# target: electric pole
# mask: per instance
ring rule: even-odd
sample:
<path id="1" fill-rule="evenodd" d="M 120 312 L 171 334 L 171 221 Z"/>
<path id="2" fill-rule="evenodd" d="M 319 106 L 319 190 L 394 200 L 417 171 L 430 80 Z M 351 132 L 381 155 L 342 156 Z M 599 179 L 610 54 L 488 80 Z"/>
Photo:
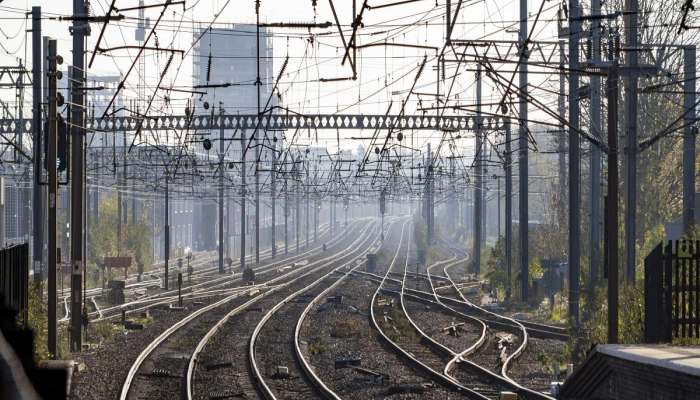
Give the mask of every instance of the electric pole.
<path id="1" fill-rule="evenodd" d="M 88 16 L 84 0 L 73 0 L 73 12 L 74 18 L 72 27 L 73 43 L 73 54 L 71 80 L 71 130 L 72 134 L 71 149 L 71 240 L 72 271 L 71 276 L 71 352 L 81 351 L 82 345 L 81 329 L 82 325 L 82 276 L 84 265 L 84 237 L 83 233 L 84 223 L 84 214 L 83 193 L 85 188 L 83 158 L 84 154 L 85 122 L 84 118 L 85 103 L 84 98 L 85 68 L 84 64 L 85 52 L 84 46 L 86 37 L 89 33 L 89 27 Z"/>
<path id="2" fill-rule="evenodd" d="M 572 70 L 569 74 L 569 122 L 570 126 L 569 133 L 569 316 L 575 329 L 578 329 L 579 317 L 579 288 L 580 266 L 580 156 L 579 121 L 579 106 L 578 99 L 580 92 L 578 75 L 575 71 L 579 66 L 579 39 L 581 24 L 579 19 L 580 11 L 578 0 L 569 0 L 569 63 Z"/>
<path id="3" fill-rule="evenodd" d="M 245 250 L 246 240 L 246 203 L 247 199 L 246 176 L 246 131 L 242 129 L 241 134 L 241 192 L 240 190 L 241 198 L 241 202 L 240 243 L 240 262 L 241 270 L 244 271 L 246 266 L 245 262 L 246 248 Z"/>
<path id="4" fill-rule="evenodd" d="M 219 183 L 218 198 L 219 202 L 218 207 L 219 226 L 218 233 L 219 238 L 218 242 L 218 255 L 219 273 L 224 274 L 224 182 L 225 160 L 225 151 L 224 112 L 222 103 L 219 103 L 219 123 L 220 127 L 219 142 Z"/>
<path id="5" fill-rule="evenodd" d="M 506 297 L 509 300 L 512 293 L 511 281 L 512 283 L 512 169 L 511 128 L 510 118 L 505 121 L 505 186 L 505 247 L 506 269 L 507 278 Z"/>
<path id="6" fill-rule="evenodd" d="M 164 225 L 164 286 L 165 290 L 169 290 L 169 262 L 170 240 L 170 228 L 169 221 L 170 223 L 169 200 L 169 174 L 166 166 L 165 173 L 165 190 Z"/>
<path id="7" fill-rule="evenodd" d="M 254 177 L 255 181 L 255 261 L 257 265 L 260 260 L 260 204 L 259 165 L 261 153 L 261 149 L 259 143 L 259 133 L 257 128 L 254 132 L 255 153 L 256 157 L 255 166 L 255 173 Z M 257 75 L 256 79 L 257 95 L 257 112 L 258 118 L 262 118 L 261 107 L 261 85 L 262 85 L 260 73 L 260 0 L 255 0 L 256 14 L 256 59 Z"/>
<path id="8" fill-rule="evenodd" d="M 47 158 L 48 180 L 48 304 L 47 343 L 49 355 L 54 359 L 58 356 L 57 351 L 57 321 L 56 317 L 57 295 L 56 281 L 57 259 L 57 188 L 57 167 L 56 163 L 57 157 L 57 79 L 60 74 L 57 68 L 57 64 L 62 64 L 62 59 L 57 55 L 56 40 L 48 40 L 48 69 L 47 73 L 48 81 L 48 151 Z"/>
<path id="9" fill-rule="evenodd" d="M 590 223 L 589 285 L 592 293 L 598 282 L 599 268 L 601 257 L 601 161 L 601 151 L 599 145 L 591 144 L 590 149 L 591 200 Z M 590 76 L 590 133 L 594 137 L 602 141 L 602 133 L 601 86 L 601 77 L 595 74 Z M 599 64 L 601 60 L 601 28 L 600 19 L 593 18 L 591 22 L 591 51 L 590 58 L 593 64 Z M 591 13 L 593 17 L 600 15 L 601 11 L 601 0 L 591 0 Z"/>
<path id="10" fill-rule="evenodd" d="M 684 48 L 684 114 L 683 151 L 683 222 L 684 232 L 689 233 L 694 225 L 695 215 L 695 177 L 696 173 L 695 169 L 696 143 L 695 144 L 697 130 L 696 123 L 696 93 L 695 89 L 696 83 L 696 45 L 689 45 Z"/>
<path id="11" fill-rule="evenodd" d="M 42 154 L 43 150 L 42 137 L 42 78 L 42 40 L 41 7 L 32 7 L 32 80 L 33 114 L 32 126 L 33 134 L 33 168 L 34 168 L 32 205 L 33 209 L 33 247 L 32 251 L 34 279 L 35 283 L 40 283 L 43 278 L 43 239 L 44 234 L 43 229 L 43 189 L 41 185 L 42 175 Z"/>
<path id="12" fill-rule="evenodd" d="M 482 202 L 484 197 L 482 196 L 483 188 L 483 175 L 482 154 L 484 149 L 481 115 L 481 93 L 482 89 L 481 70 L 481 65 L 477 63 L 476 80 L 476 114 L 475 151 L 474 156 L 475 170 L 474 205 L 473 257 L 474 261 L 473 271 L 479 280 L 481 258 L 483 221 Z"/>
<path id="13" fill-rule="evenodd" d="M 627 136 L 626 147 L 627 156 L 626 173 L 627 205 L 625 209 L 625 237 L 626 259 L 625 278 L 628 283 L 634 285 L 635 279 L 636 255 L 636 220 L 637 168 L 637 120 L 638 98 L 637 75 L 633 73 L 625 75 L 625 99 Z M 638 0 L 624 0 L 626 12 L 624 18 L 626 47 L 631 50 L 626 53 L 628 67 L 632 70 L 638 66 L 638 26 Z"/>
<path id="14" fill-rule="evenodd" d="M 618 49 L 615 41 L 611 41 L 611 67 L 608 72 L 607 81 L 608 121 L 608 145 L 609 149 L 608 160 L 608 193 L 606 199 L 606 259 L 608 286 L 608 343 L 615 344 L 618 340 L 618 236 L 619 232 L 618 221 L 618 134 L 617 130 L 618 116 L 618 83 L 619 79 L 618 62 Z"/>
<path id="15" fill-rule="evenodd" d="M 271 256 L 273 260 L 276 256 L 277 251 L 276 240 L 276 198 L 277 194 L 276 185 L 277 152 L 277 140 L 276 132 L 273 132 L 272 147 L 271 158 L 272 156 L 271 171 L 271 226 Z"/>
<path id="16" fill-rule="evenodd" d="M 528 29 L 527 24 L 528 13 L 527 8 L 527 0 L 520 0 L 520 20 L 518 38 L 520 52 L 519 81 L 519 116 L 520 120 L 519 129 L 519 230 L 520 252 L 520 272 L 521 300 L 527 303 L 528 297 L 529 272 L 528 237 L 528 225 L 529 221 L 528 202 L 528 110 L 528 63 L 529 53 L 527 46 Z"/>

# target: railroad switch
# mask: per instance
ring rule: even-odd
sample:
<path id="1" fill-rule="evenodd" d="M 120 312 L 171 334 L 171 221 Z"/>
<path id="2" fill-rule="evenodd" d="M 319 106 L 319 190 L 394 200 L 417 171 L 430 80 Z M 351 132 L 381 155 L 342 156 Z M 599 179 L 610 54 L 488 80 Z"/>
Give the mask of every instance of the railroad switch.
<path id="1" fill-rule="evenodd" d="M 457 337 L 459 337 L 459 332 L 463 330 L 464 323 L 458 323 L 456 325 L 453 321 L 448 327 L 443 328 L 443 332 L 445 332 L 450 335 Z"/>

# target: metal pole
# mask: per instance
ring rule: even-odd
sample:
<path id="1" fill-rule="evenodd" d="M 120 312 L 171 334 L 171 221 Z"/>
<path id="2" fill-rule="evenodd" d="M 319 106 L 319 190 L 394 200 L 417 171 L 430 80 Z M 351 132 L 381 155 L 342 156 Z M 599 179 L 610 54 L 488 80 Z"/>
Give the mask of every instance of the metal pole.
<path id="1" fill-rule="evenodd" d="M 85 37 L 89 32 L 89 25 L 86 19 L 87 14 L 84 0 L 73 0 L 73 14 L 76 18 L 73 22 L 72 28 L 73 42 L 72 76 L 71 86 L 72 90 L 71 97 L 72 106 L 71 111 L 72 137 L 71 146 L 72 160 L 71 173 L 71 250 L 72 266 L 71 289 L 71 351 L 80 351 L 82 346 L 81 328 L 82 324 L 82 274 L 84 255 L 83 231 L 84 215 L 83 193 L 85 185 L 84 179 L 83 152 L 85 133 L 84 113 L 85 105 L 83 88 L 85 79 L 84 61 L 85 55 L 84 47 L 85 43 Z"/>
<path id="2" fill-rule="evenodd" d="M 482 241 L 482 220 L 483 214 L 482 210 L 483 172 L 482 159 L 483 145 L 483 141 L 481 125 L 481 98 L 482 90 L 481 65 L 477 63 L 476 80 L 476 111 L 475 154 L 474 153 L 475 173 L 474 204 L 474 219 L 473 254 L 474 262 L 473 271 L 478 279 L 480 272 Z"/>
<path id="3" fill-rule="evenodd" d="M 287 174 L 285 173 L 284 198 L 284 247 L 285 255 L 289 254 L 288 253 L 289 247 L 289 241 L 288 234 L 289 230 L 288 228 L 289 206 L 289 195 L 288 191 L 289 187 L 289 183 Z M 285 171 L 286 173 L 286 165 L 285 167 Z"/>
<path id="4" fill-rule="evenodd" d="M 617 343 L 618 339 L 618 196 L 618 140 L 617 136 L 618 100 L 618 81 L 617 60 L 616 57 L 613 61 L 613 67 L 609 70 L 607 80 L 608 116 L 608 145 L 609 149 L 608 164 L 608 194 L 606 198 L 606 219 L 607 233 L 606 237 L 608 254 L 606 254 L 607 261 L 608 295 L 608 343 Z"/>
<path id="5" fill-rule="evenodd" d="M 32 7 L 32 81 L 33 115 L 32 125 L 33 137 L 33 165 L 34 171 L 32 208 L 33 206 L 33 270 L 35 283 L 41 282 L 44 261 L 43 256 L 43 223 L 43 189 L 41 185 L 42 157 L 42 130 L 43 126 L 42 119 L 42 44 L 41 7 Z M 4 236 L 0 245 L 4 245 Z"/>
<path id="6" fill-rule="evenodd" d="M 500 240 L 501 234 L 501 190 L 500 177 L 496 176 L 495 176 L 497 183 L 497 236 Z"/>
<path id="7" fill-rule="evenodd" d="M 627 206 L 625 210 L 625 233 L 626 261 L 625 276 L 628 283 L 634 284 L 635 278 L 636 254 L 636 220 L 637 168 L 637 120 L 638 98 L 637 74 L 628 74 L 625 78 L 626 93 L 625 95 L 627 136 L 626 147 L 627 152 L 626 175 Z M 633 50 L 627 53 L 628 64 L 632 69 L 638 66 L 638 54 L 636 50 L 638 45 L 638 13 L 639 9 L 637 0 L 625 0 L 625 8 L 626 12 L 624 20 L 626 31 L 626 47 Z"/>
<path id="8" fill-rule="evenodd" d="M 310 241 L 310 209 L 309 204 L 310 206 L 309 199 L 309 177 L 308 160 L 305 160 L 307 165 L 306 172 L 307 172 L 306 176 L 305 199 L 306 204 L 305 207 L 305 217 L 306 239 L 305 248 L 308 248 L 311 242 Z"/>
<path id="9" fill-rule="evenodd" d="M 559 124 L 558 157 L 558 180 L 560 193 L 562 197 L 561 202 L 562 208 L 566 203 L 567 178 L 566 155 L 566 139 L 564 135 L 566 131 L 564 123 L 563 122 Z M 558 112 L 559 115 L 564 121 L 566 117 L 566 75 L 562 73 L 559 76 Z M 566 44 L 564 40 L 559 40 L 559 65 L 562 71 L 564 70 L 566 58 Z"/>
<path id="10" fill-rule="evenodd" d="M 271 188 L 271 235 L 271 257 L 274 259 L 276 256 L 277 251 L 276 242 L 276 198 L 277 194 L 276 187 L 276 179 L 277 157 L 277 142 L 276 133 L 272 133 L 274 135 L 272 143 L 272 149 Z"/>
<path id="11" fill-rule="evenodd" d="M 426 198 L 427 206 L 427 243 L 429 247 L 433 243 L 434 230 L 434 224 L 433 217 L 434 213 L 432 197 L 433 197 L 433 192 L 432 188 L 433 184 L 433 174 L 434 176 L 432 158 L 431 143 L 428 143 L 427 166 L 426 180 L 427 190 L 427 200 Z"/>
<path id="12" fill-rule="evenodd" d="M 528 205 L 528 128 L 527 130 L 528 118 L 527 98 L 528 90 L 528 69 L 527 60 L 528 56 L 525 47 L 528 34 L 527 21 L 528 16 L 527 5 L 527 0 L 520 0 L 520 23 L 518 37 L 519 45 L 522 52 L 520 58 L 522 62 L 519 69 L 519 115 L 520 119 L 519 132 L 519 219 L 520 271 L 521 301 L 526 302 L 528 298 L 528 287 L 529 267 L 528 262 L 529 258 L 528 253 L 528 224 L 529 220 Z"/>
<path id="13" fill-rule="evenodd" d="M 300 247 L 301 225 L 301 192 L 300 183 L 301 177 L 298 165 L 297 163 L 300 162 L 300 158 L 297 158 L 295 165 L 296 186 L 295 195 L 295 204 L 296 208 L 295 221 L 296 252 L 299 253 Z"/>
<path id="14" fill-rule="evenodd" d="M 48 351 L 52 359 L 57 357 L 56 312 L 57 299 L 56 284 L 57 252 L 57 169 L 56 161 L 57 157 L 57 86 L 56 82 L 57 66 L 56 40 L 48 40 L 48 56 L 49 66 L 47 71 L 49 96 L 48 123 L 48 152 L 47 156 L 48 178 L 48 293 L 48 319 L 47 328 L 48 334 L 47 341 Z"/>
<path id="15" fill-rule="evenodd" d="M 507 278 L 506 297 L 509 299 L 512 293 L 512 289 L 511 285 L 512 279 L 512 170 L 511 129 L 510 120 L 506 120 L 505 131 L 506 138 L 505 139 L 505 198 L 505 248 L 506 268 Z"/>
<path id="16" fill-rule="evenodd" d="M 591 202 L 590 221 L 589 282 L 591 291 L 598 284 L 599 268 L 601 260 L 601 250 L 600 246 L 601 240 L 601 151 L 598 146 L 591 144 L 590 148 Z M 601 102 L 601 80 L 599 75 L 591 75 L 590 80 L 590 130 L 592 135 L 597 138 L 602 139 L 602 124 L 601 119 L 602 115 Z M 591 20 L 591 59 L 594 64 L 601 62 L 600 36 L 601 32 L 600 18 Z M 601 0 L 591 0 L 591 15 L 595 16 L 601 14 Z"/>
<path id="17" fill-rule="evenodd" d="M 571 126 L 569 130 L 569 316 L 576 330 L 579 322 L 579 289 L 580 267 L 580 143 L 578 130 L 579 126 L 579 105 L 578 101 L 579 89 L 579 78 L 577 73 L 571 72 L 569 76 L 569 122 Z M 569 0 L 570 31 L 569 36 L 569 61 L 570 67 L 574 72 L 579 64 L 579 32 L 581 25 L 578 19 L 580 10 L 578 0 Z"/>
<path id="18" fill-rule="evenodd" d="M 259 133 L 255 131 L 255 146 L 256 150 L 255 175 L 254 174 L 255 180 L 255 261 L 257 265 L 260 260 L 260 188 L 259 181 L 260 159 L 261 149 L 259 145 Z M 257 75 L 256 79 L 257 95 L 257 110 L 258 118 L 262 118 L 261 111 L 261 86 L 262 84 L 260 74 L 260 0 L 256 0 L 256 57 Z"/>
<path id="19" fill-rule="evenodd" d="M 169 177 L 167 169 L 165 175 L 165 205 L 164 242 L 164 266 L 165 272 L 164 276 L 165 280 L 164 284 L 165 290 L 169 290 L 169 262 L 170 240 L 170 230 L 169 219 L 170 215 L 169 210 Z"/>
<path id="20" fill-rule="evenodd" d="M 5 183 L 5 178 L 0 176 L 0 246 L 4 246 L 6 239 L 6 229 L 5 208 L 5 192 L 6 188 Z"/>
<path id="21" fill-rule="evenodd" d="M 227 188 L 226 193 L 226 216 L 225 221 L 226 219 L 225 233 L 226 231 L 225 240 L 225 253 L 227 259 L 232 259 L 230 240 L 231 236 L 231 231 L 230 224 L 232 212 L 231 203 L 231 194 L 230 189 Z"/>
<path id="22" fill-rule="evenodd" d="M 220 114 L 219 121 L 220 126 L 219 145 L 219 189 L 218 198 L 219 202 L 218 207 L 219 226 L 218 233 L 219 238 L 218 242 L 219 273 L 224 274 L 224 175 L 225 145 L 224 143 L 225 139 L 224 124 L 223 120 L 224 110 L 220 102 L 219 113 Z"/>
<path id="23" fill-rule="evenodd" d="M 315 198 L 314 201 L 314 242 L 315 244 L 318 240 L 318 226 L 319 208 L 320 206 L 317 198 Z"/>
<path id="24" fill-rule="evenodd" d="M 240 234 L 240 261 L 241 271 L 245 270 L 246 240 L 246 200 L 247 196 L 246 179 L 246 156 L 245 152 L 246 146 L 246 133 L 244 129 L 241 132 L 241 211 Z"/>
<path id="25" fill-rule="evenodd" d="M 696 78 L 696 46 L 692 45 L 684 48 L 684 115 L 683 158 L 683 224 L 685 232 L 690 232 L 694 225 L 695 213 L 695 150 L 696 146 L 695 141 L 695 137 L 697 130 L 695 126 L 696 118 L 696 96 L 695 92 Z"/>

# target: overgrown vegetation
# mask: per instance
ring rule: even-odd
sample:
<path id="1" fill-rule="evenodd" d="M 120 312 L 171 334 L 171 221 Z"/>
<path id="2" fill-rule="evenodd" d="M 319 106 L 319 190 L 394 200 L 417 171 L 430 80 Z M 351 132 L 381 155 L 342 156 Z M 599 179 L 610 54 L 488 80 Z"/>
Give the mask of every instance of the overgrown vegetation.
<path id="1" fill-rule="evenodd" d="M 356 317 L 350 317 L 340 321 L 330 329 L 330 335 L 333 337 L 340 338 L 357 337 L 361 332 L 362 322 Z"/>
<path id="2" fill-rule="evenodd" d="M 314 355 L 321 354 L 328 350 L 327 346 L 325 342 L 322 338 L 317 336 L 310 339 L 308 346 L 308 353 L 313 356 Z"/>
<path id="3" fill-rule="evenodd" d="M 406 341 L 412 342 L 418 340 L 417 334 L 404 314 L 398 309 L 391 308 L 387 316 L 392 319 L 383 325 L 384 332 L 393 342 Z"/>
<path id="4" fill-rule="evenodd" d="M 143 220 L 122 222 L 121 236 L 116 228 L 119 225 L 117 195 L 102 196 L 99 206 L 99 219 L 91 224 L 89 228 L 88 253 L 88 286 L 95 286 L 99 284 L 98 265 L 105 256 L 131 256 L 133 260 L 133 267 L 140 264 L 144 266 L 144 271 L 148 271 L 151 267 L 153 262 L 153 255 L 151 238 L 152 234 L 150 226 Z M 114 275 L 122 271 L 112 271 Z M 143 215 L 148 215 L 144 211 Z M 107 279 L 113 278 L 108 276 Z"/>

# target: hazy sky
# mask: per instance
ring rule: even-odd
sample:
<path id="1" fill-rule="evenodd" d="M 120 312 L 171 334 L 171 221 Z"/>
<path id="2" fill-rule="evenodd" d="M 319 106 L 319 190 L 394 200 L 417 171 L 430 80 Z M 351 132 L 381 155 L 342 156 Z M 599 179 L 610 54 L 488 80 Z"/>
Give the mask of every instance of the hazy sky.
<path id="1" fill-rule="evenodd" d="M 319 83 L 318 79 L 351 76 L 349 64 L 340 65 L 343 46 L 335 26 L 328 29 L 315 29 L 310 32 L 303 29 L 274 28 L 275 76 L 280 69 L 285 57 L 289 55 L 289 63 L 280 87 L 285 105 L 298 111 L 312 113 L 364 113 L 383 114 L 392 99 L 396 113 L 416 75 L 420 61 L 427 55 L 429 62 L 416 87 L 417 93 L 435 93 L 437 75 L 434 50 L 378 46 L 358 51 L 358 79 L 354 81 Z M 444 43 L 445 1 L 424 0 L 399 6 L 366 10 L 358 44 L 390 42 L 440 46 Z M 169 6 L 157 31 L 158 45 L 187 51 L 191 48 L 194 32 L 200 27 L 207 27 L 216 15 L 215 28 L 234 23 L 255 23 L 255 2 L 251 0 L 187 0 L 184 12 L 182 5 Z M 498 0 L 465 1 L 452 38 L 517 40 L 518 1 Z M 16 63 L 18 57 L 30 64 L 31 47 L 25 45 L 30 37 L 22 32 L 30 27 L 31 20 L 25 22 L 24 12 L 34 5 L 42 5 L 45 18 L 72 15 L 72 0 L 5 0 L 0 6 L 4 38 L 1 56 L 4 65 Z M 262 22 L 334 21 L 328 0 L 319 0 L 315 14 L 311 0 L 262 0 L 260 13 Z M 102 46 L 107 47 L 137 44 L 134 37 L 138 11 L 123 12 L 127 19 L 109 23 Z M 125 73 L 136 54 L 136 50 L 125 50 L 97 56 L 90 73 L 101 75 L 119 75 Z M 474 64 L 463 66 L 451 92 L 453 100 L 468 104 L 474 101 Z M 191 85 L 192 58 L 176 56 L 162 86 L 187 87 Z M 44 19 L 42 32 L 58 39 L 59 52 L 70 63 L 71 39 L 67 29 L 70 22 Z M 540 40 L 555 40 L 557 3 L 547 1 L 533 38 Z M 167 59 L 166 54 L 149 52 L 146 56 L 146 93 L 150 96 Z M 352 3 L 347 0 L 334 0 L 347 40 L 350 34 Z M 184 93 L 171 93 L 171 103 L 168 108 L 160 101 L 155 109 L 159 112 L 181 114 L 188 96 Z M 532 75 L 531 84 L 555 91 L 558 87 L 558 78 L 545 75 Z M 420 99 L 423 106 L 433 106 L 434 96 L 413 96 L 407 107 L 408 113 L 414 113 Z M 483 103 L 493 103 L 500 100 L 500 95 L 492 93 L 491 83 L 484 78 Z M 93 15 L 103 15 L 109 6 L 110 0 L 92 0 Z M 94 23 L 86 48 L 93 50 L 101 25 Z M 130 97 L 136 95 L 136 73 L 129 77 L 125 94 Z M 138 0 L 116 0 L 116 8 L 138 6 Z M 555 105 L 556 97 L 543 91 L 540 98 L 551 106 Z M 155 21 L 160 13 L 160 7 L 146 10 L 146 16 Z M 335 131 L 321 134 L 321 141 L 335 141 Z M 371 6 L 389 3 L 393 0 L 369 0 Z M 10 92 L 4 91 L 2 98 L 14 101 Z M 540 5 L 529 4 L 530 12 L 536 12 Z M 31 93 L 26 93 L 25 101 L 30 105 Z M 495 108 L 488 106 L 484 110 L 494 112 Z M 512 70 L 512 66 L 504 66 L 503 71 Z M 161 0 L 146 0 L 147 5 Z M 164 93 L 158 93 L 156 99 L 161 100 Z M 156 45 L 154 37 L 148 45 Z M 363 0 L 357 0 L 358 10 Z M 453 0 L 453 9 L 459 0 Z"/>

